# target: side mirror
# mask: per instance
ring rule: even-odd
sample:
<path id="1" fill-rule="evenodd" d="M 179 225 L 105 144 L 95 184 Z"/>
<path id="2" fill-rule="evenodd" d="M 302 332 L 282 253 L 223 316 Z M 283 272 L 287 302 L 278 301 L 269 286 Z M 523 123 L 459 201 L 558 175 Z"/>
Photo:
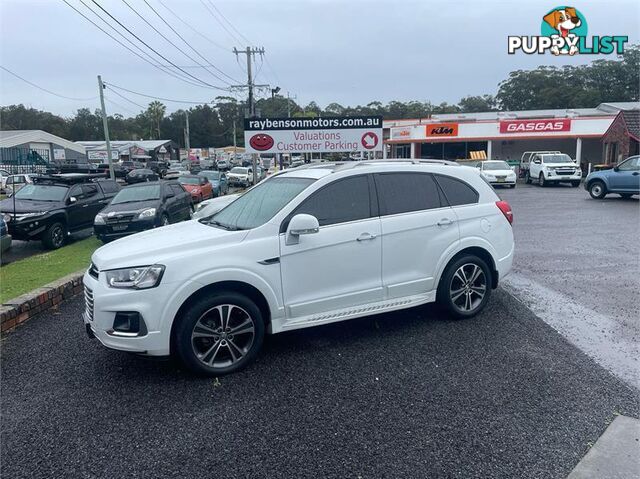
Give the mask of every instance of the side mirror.
<path id="1" fill-rule="evenodd" d="M 290 221 L 287 229 L 286 238 L 286 245 L 298 244 L 300 235 L 314 234 L 319 232 L 319 223 L 317 218 L 311 215 L 305 214 L 296 214 Z"/>
<path id="2" fill-rule="evenodd" d="M 533 162 L 535 164 L 541 164 L 541 160 L 537 159 L 534 159 Z"/>
<path id="3" fill-rule="evenodd" d="M 618 167 L 617 165 L 613 167 L 613 169 L 616 173 L 617 172 L 619 171 L 619 165 Z"/>
<path id="4" fill-rule="evenodd" d="M 69 204 L 72 204 L 77 202 L 77 198 L 74 196 L 70 196 L 68 200 Z"/>

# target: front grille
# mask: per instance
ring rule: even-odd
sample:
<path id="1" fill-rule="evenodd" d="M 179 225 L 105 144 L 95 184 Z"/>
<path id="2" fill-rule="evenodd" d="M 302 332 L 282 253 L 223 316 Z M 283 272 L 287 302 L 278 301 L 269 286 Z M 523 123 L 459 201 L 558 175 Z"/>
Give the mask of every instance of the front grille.
<path id="1" fill-rule="evenodd" d="M 94 303 L 93 294 L 92 290 L 85 286 L 85 302 L 86 310 L 85 308 L 86 314 L 87 316 L 90 321 L 93 321 L 94 315 Z"/>
<path id="2" fill-rule="evenodd" d="M 118 214 L 112 217 L 110 216 L 106 216 L 105 220 L 107 224 L 129 223 L 135 216 L 135 214 Z"/>
<path id="3" fill-rule="evenodd" d="M 99 272 L 96 266 L 95 266 L 92 262 L 88 271 L 89 275 L 95 278 L 96 279 L 98 279 L 99 275 Z"/>
<path id="4" fill-rule="evenodd" d="M 572 170 L 556 170 L 556 174 L 559 175 L 573 175 L 574 173 L 574 171 Z"/>

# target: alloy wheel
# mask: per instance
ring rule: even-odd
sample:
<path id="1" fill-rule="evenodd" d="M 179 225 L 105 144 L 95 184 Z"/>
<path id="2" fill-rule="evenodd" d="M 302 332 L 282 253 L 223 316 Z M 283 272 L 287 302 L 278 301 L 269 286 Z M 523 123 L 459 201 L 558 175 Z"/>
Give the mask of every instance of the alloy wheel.
<path id="1" fill-rule="evenodd" d="M 226 368 L 240 361 L 249 351 L 253 344 L 255 336 L 255 328 L 252 317 L 241 307 L 233 304 L 222 304 L 214 307 L 205 312 L 196 322 L 191 335 L 191 342 L 194 354 L 199 361 L 209 368 Z"/>
<path id="2" fill-rule="evenodd" d="M 51 235 L 52 240 L 51 241 L 53 245 L 57 248 L 61 247 L 63 245 L 64 241 L 64 232 L 62 227 L 57 225 L 53 227 L 53 228 Z"/>
<path id="3" fill-rule="evenodd" d="M 599 197 L 602 195 L 603 189 L 600 183 L 596 183 L 591 187 L 591 191 L 593 196 Z"/>
<path id="4" fill-rule="evenodd" d="M 487 282 L 485 274 L 481 267 L 473 263 L 466 263 L 458 268 L 454 274 L 451 281 L 449 293 L 452 302 L 455 307 L 464 312 L 470 312 L 480 306 L 487 290 Z"/>

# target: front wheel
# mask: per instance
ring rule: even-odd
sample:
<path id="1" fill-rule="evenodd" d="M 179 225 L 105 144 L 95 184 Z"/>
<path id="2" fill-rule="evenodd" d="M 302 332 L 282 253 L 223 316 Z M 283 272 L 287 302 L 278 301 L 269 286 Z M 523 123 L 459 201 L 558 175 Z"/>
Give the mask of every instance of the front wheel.
<path id="1" fill-rule="evenodd" d="M 589 187 L 589 192 L 590 196 L 594 199 L 603 199 L 606 195 L 606 188 L 603 182 L 599 181 L 594 181 Z"/>
<path id="2" fill-rule="evenodd" d="M 65 245 L 66 237 L 66 229 L 64 225 L 60 222 L 56 222 L 49 226 L 49 227 L 45 232 L 42 238 L 42 242 L 45 247 L 52 250 L 57 249 Z"/>
<path id="3" fill-rule="evenodd" d="M 544 174 L 541 172 L 539 176 L 538 181 L 539 186 L 544 187 L 548 184 L 547 183 L 544 177 Z"/>
<path id="4" fill-rule="evenodd" d="M 169 217 L 165 214 L 162 214 L 160 222 L 160 226 L 162 227 L 164 226 L 168 226 L 170 223 Z"/>
<path id="5" fill-rule="evenodd" d="M 239 371 L 253 361 L 261 347 L 264 337 L 265 327 L 261 312 L 252 300 L 243 295 L 233 292 L 219 292 L 202 298 L 191 305 L 176 327 L 175 334 L 176 352 L 184 364 L 195 373 L 211 376 L 219 376 Z"/>
<path id="6" fill-rule="evenodd" d="M 437 302 L 453 317 L 462 319 L 475 316 L 484 308 L 491 294 L 491 273 L 489 267 L 481 258 L 471 255 L 465 255 L 447 266 L 440 281 L 437 293 Z"/>
<path id="7" fill-rule="evenodd" d="M 525 179 L 526 184 L 531 184 L 532 182 L 531 175 L 530 177 L 530 173 L 527 169 Z"/>
<path id="8" fill-rule="evenodd" d="M 572 187 L 579 187 L 580 185 L 580 181 L 572 181 L 572 184 L 571 182 Z"/>

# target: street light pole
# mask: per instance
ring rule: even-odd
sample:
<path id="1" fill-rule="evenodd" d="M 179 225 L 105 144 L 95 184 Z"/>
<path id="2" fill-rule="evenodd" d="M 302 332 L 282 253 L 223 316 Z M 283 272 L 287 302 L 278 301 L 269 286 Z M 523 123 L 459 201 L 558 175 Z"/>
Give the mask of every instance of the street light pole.
<path id="1" fill-rule="evenodd" d="M 104 92 L 105 86 L 103 83 L 100 75 L 98 75 L 99 93 L 101 104 L 101 109 L 103 124 L 106 147 L 107 147 L 108 162 L 110 175 L 110 180 L 115 180 L 115 175 L 113 166 L 112 161 L 112 153 L 110 140 L 109 136 L 108 123 L 104 99 Z"/>

